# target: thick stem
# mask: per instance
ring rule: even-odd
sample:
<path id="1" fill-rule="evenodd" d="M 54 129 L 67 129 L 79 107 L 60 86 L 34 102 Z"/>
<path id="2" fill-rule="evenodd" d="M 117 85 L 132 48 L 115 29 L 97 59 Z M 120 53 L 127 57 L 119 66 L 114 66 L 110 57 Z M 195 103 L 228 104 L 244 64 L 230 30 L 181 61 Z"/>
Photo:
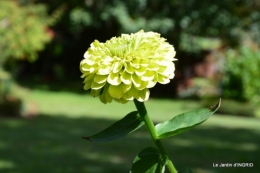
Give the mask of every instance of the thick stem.
<path id="1" fill-rule="evenodd" d="M 145 123 L 148 130 L 157 148 L 163 157 L 163 159 L 168 159 L 163 161 L 167 161 L 167 165 L 171 173 L 177 173 L 177 172 L 173 164 L 169 158 L 167 153 L 160 139 L 157 138 L 157 133 L 154 124 L 150 118 L 145 107 L 144 103 L 142 102 L 140 102 L 135 99 L 134 102 L 137 109 L 140 115 Z"/>

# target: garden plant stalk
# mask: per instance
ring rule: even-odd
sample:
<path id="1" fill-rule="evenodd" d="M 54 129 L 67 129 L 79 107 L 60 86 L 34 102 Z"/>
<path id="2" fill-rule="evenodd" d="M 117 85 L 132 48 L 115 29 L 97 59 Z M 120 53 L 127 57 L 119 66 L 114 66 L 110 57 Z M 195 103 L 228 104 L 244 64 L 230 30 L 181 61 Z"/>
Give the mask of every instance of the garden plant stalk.
<path id="1" fill-rule="evenodd" d="M 145 123 L 146 126 L 151 136 L 153 141 L 155 144 L 157 148 L 163 157 L 165 163 L 167 163 L 168 168 L 171 173 L 177 173 L 177 172 L 172 162 L 169 158 L 167 153 L 160 139 L 158 139 L 156 130 L 154 124 L 150 118 L 148 114 L 145 106 L 143 102 L 139 102 L 138 100 L 134 99 L 134 102 L 137 109 L 141 117 Z"/>

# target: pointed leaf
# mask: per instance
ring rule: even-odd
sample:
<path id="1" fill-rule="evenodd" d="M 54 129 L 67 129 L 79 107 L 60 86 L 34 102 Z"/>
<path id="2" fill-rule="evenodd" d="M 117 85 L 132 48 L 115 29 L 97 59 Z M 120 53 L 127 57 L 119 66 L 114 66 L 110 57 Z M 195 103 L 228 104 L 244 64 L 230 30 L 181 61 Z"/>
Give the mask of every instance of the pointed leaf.
<path id="1" fill-rule="evenodd" d="M 134 160 L 130 173 L 163 173 L 164 171 L 165 164 L 158 150 L 154 148 L 150 147 L 143 150 L 138 154 Z"/>
<path id="2" fill-rule="evenodd" d="M 178 115 L 171 119 L 171 120 L 160 123 L 155 126 L 158 136 L 158 138 L 164 138 L 176 135 L 180 133 L 182 133 L 202 123 L 208 119 L 219 107 L 221 102 L 221 99 L 218 103 L 218 104 L 211 108 L 205 108 L 192 111 Z"/>
<path id="3" fill-rule="evenodd" d="M 141 127 L 144 123 L 141 118 L 137 111 L 133 111 L 125 116 L 125 117 L 113 124 L 111 126 L 96 134 L 88 137 L 82 137 L 92 142 L 105 142 L 115 140 L 123 137 L 136 130 Z"/>

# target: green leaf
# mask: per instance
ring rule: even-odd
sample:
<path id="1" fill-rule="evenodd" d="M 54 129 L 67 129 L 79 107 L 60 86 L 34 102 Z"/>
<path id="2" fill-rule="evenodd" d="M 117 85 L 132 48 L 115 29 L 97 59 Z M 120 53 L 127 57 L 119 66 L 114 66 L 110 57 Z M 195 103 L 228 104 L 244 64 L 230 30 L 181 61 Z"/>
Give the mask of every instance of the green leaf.
<path id="1" fill-rule="evenodd" d="M 125 117 L 113 124 L 111 126 L 96 134 L 88 137 L 83 137 L 83 139 L 86 139 L 92 142 L 105 142 L 115 140 L 123 137 L 127 135 L 141 127 L 144 123 L 141 118 L 137 111 L 133 111 L 125 116 Z"/>
<path id="2" fill-rule="evenodd" d="M 158 136 L 158 138 L 164 138 L 176 135 L 180 133 L 182 133 L 202 123 L 208 119 L 220 106 L 221 102 L 221 99 L 220 99 L 217 105 L 214 106 L 210 108 L 205 108 L 192 111 L 178 115 L 171 119 L 171 120 L 160 123 L 155 126 Z"/>
<path id="3" fill-rule="evenodd" d="M 165 168 L 165 164 L 158 150 L 154 148 L 150 147 L 148 147 L 140 152 L 136 157 L 134 160 L 130 173 L 163 173 Z"/>

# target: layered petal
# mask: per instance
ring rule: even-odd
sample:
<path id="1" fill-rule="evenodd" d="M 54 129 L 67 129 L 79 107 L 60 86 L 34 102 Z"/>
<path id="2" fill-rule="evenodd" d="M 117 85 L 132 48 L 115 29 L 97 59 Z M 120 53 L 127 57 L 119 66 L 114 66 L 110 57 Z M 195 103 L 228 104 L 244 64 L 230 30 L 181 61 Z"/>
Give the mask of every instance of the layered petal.
<path id="1" fill-rule="evenodd" d="M 176 53 L 173 46 L 168 43 L 165 38 L 160 37 L 160 34 L 153 32 L 146 32 L 142 31 L 132 34 L 123 34 L 119 37 L 114 37 L 104 43 L 102 43 L 96 40 L 92 43 L 84 55 L 84 59 L 80 63 L 80 69 L 82 73 L 81 78 L 84 78 L 84 89 L 86 90 L 91 89 L 91 96 L 95 97 L 98 96 L 103 103 L 109 103 L 114 100 L 120 103 L 125 103 L 131 100 L 136 99 L 142 102 L 148 100 L 150 93 L 149 88 L 155 87 L 156 83 L 167 84 L 174 76 L 175 67 L 172 61 L 177 60 L 174 57 Z"/>

